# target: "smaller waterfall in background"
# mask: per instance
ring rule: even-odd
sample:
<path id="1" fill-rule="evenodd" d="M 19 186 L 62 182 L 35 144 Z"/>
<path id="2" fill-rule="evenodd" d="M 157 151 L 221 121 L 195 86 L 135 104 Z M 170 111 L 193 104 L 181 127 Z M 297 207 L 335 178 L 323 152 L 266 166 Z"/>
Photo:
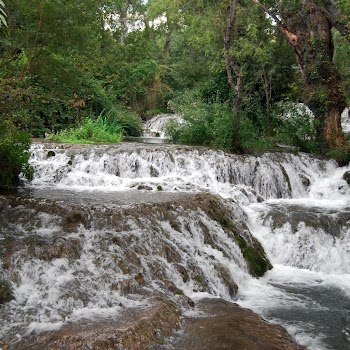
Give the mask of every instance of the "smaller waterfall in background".
<path id="1" fill-rule="evenodd" d="M 165 136 L 167 125 L 170 121 L 174 121 L 181 122 L 183 118 L 179 115 L 175 114 L 158 114 L 145 122 L 144 124 L 144 128 L 143 137 L 150 137 L 155 138 L 153 137 L 165 138 Z"/>
<path id="2" fill-rule="evenodd" d="M 144 123 L 143 132 L 140 137 L 125 137 L 123 141 L 132 142 L 137 142 L 147 144 L 165 144 L 169 142 L 166 136 L 166 130 L 167 126 L 170 121 L 175 121 L 180 122 L 182 121 L 182 117 L 176 114 L 169 114 L 163 113 L 165 114 L 159 114 L 154 116 L 150 119 Z"/>

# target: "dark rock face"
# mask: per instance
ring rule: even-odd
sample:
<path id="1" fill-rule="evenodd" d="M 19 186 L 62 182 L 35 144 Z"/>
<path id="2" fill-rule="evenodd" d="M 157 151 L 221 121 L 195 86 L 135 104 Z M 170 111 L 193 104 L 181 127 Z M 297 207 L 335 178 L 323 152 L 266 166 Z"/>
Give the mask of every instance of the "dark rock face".
<path id="1" fill-rule="evenodd" d="M 308 187 L 309 187 L 311 183 L 309 178 L 306 176 L 302 174 L 299 174 L 299 176 L 302 182 L 303 186 L 307 188 Z"/>
<path id="2" fill-rule="evenodd" d="M 343 175 L 343 178 L 348 184 L 350 187 L 350 171 L 346 171 Z"/>
<path id="3" fill-rule="evenodd" d="M 10 301 L 13 299 L 12 290 L 9 282 L 5 280 L 1 280 L 0 278 L 0 305 Z"/>
<path id="4" fill-rule="evenodd" d="M 270 324 L 249 310 L 242 308 L 235 304 L 216 299 L 203 300 L 196 304 L 196 309 L 205 312 L 205 316 L 189 317 L 185 318 L 183 324 L 184 331 L 179 337 L 175 334 L 173 338 L 164 345 L 154 345 L 149 349 L 153 350 L 169 349 L 169 344 L 171 349 L 176 350 L 207 350 L 238 349 L 261 350 L 301 350 L 305 348 L 297 344 L 282 327 Z"/>
<path id="5" fill-rule="evenodd" d="M 275 228 L 279 228 L 288 222 L 291 226 L 291 230 L 294 232 L 298 231 L 298 227 L 301 222 L 305 224 L 306 227 L 317 229 L 323 229 L 326 233 L 338 238 L 345 227 L 349 226 L 350 220 L 350 209 L 345 207 L 342 211 L 316 207 L 309 207 L 294 205 L 274 206 L 276 205 L 270 205 L 270 210 L 265 214 L 264 221 L 267 222 L 272 221 L 272 226 Z"/>

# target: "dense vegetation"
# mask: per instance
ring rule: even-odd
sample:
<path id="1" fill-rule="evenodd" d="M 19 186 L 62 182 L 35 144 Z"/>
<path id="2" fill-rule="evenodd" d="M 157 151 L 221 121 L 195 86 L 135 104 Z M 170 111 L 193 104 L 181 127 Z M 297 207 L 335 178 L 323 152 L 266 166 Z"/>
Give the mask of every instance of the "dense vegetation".
<path id="1" fill-rule="evenodd" d="M 339 113 L 350 101 L 349 41 L 350 37 L 350 7 L 348 1 L 308 1 L 206 0 L 67 0 L 63 1 L 41 0 L 11 0 L 0 4 L 0 86 L 1 119 L 37 138 L 49 134 L 69 140 L 80 136 L 76 132 L 97 129 L 115 133 L 120 139 L 120 132 L 136 135 L 140 132 L 140 119 L 162 111 L 181 112 L 187 121 L 182 125 L 170 125 L 171 138 L 179 142 L 206 144 L 239 151 L 249 148 L 270 146 L 277 142 L 289 143 L 309 151 L 325 152 L 329 149 L 347 153 L 347 145 L 339 126 Z M 291 111 L 286 109 L 303 101 L 312 111 L 315 117 L 311 122 L 299 109 L 297 118 L 291 118 Z"/>

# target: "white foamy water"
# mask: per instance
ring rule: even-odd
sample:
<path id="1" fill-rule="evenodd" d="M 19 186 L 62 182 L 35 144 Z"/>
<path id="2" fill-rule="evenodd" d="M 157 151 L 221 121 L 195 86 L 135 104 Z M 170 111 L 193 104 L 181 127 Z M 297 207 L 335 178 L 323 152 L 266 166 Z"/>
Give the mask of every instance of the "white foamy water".
<path id="1" fill-rule="evenodd" d="M 143 298 L 136 292 L 142 287 L 134 279 L 141 274 L 146 291 L 152 290 L 168 294 L 169 283 L 173 285 L 172 297 L 176 298 L 175 290 L 190 296 L 207 294 L 231 300 L 231 292 L 228 285 L 233 280 L 239 286 L 245 284 L 249 276 L 246 263 L 234 238 L 215 221 L 211 219 L 202 211 L 184 211 L 180 208 L 173 214 L 176 218 L 176 229 L 165 217 L 161 220 L 150 217 L 128 219 L 123 230 L 90 228 L 80 227 L 72 232 L 58 235 L 59 227 L 51 227 L 57 217 L 46 214 L 45 221 L 50 222 L 52 233 L 51 238 L 46 232 L 43 238 L 41 230 L 32 229 L 30 236 L 31 245 L 23 244 L 22 240 L 28 242 L 28 233 L 13 227 L 13 236 L 17 236 L 17 251 L 11 256 L 11 267 L 7 271 L 6 279 L 13 281 L 12 285 L 14 292 L 15 300 L 5 304 L 0 311 L 0 316 L 3 322 L 0 328 L 0 339 L 12 337 L 19 339 L 29 334 L 58 329 L 62 326 L 83 319 L 103 320 L 116 318 L 127 307 L 143 307 L 149 303 L 146 292 Z M 42 216 L 32 214 L 34 222 Z"/>
<path id="2" fill-rule="evenodd" d="M 251 232 L 260 241 L 275 268 L 259 280 L 250 277 L 239 248 L 218 224 L 200 212 L 179 215 L 178 222 L 180 231 L 164 220 L 157 222 L 143 222 L 142 228 L 149 226 L 152 230 L 141 229 L 137 223 L 133 223 L 130 230 L 123 232 L 123 236 L 128 237 L 152 283 L 154 289 L 163 289 L 163 285 L 153 274 L 155 267 L 160 268 L 162 274 L 188 296 L 214 295 L 230 300 L 230 292 L 217 271 L 223 267 L 239 287 L 239 304 L 252 309 L 272 321 L 283 324 L 298 341 L 313 350 L 345 350 L 348 319 L 346 305 L 350 305 L 350 220 L 348 215 L 350 204 L 350 189 L 343 176 L 350 167 L 337 168 L 335 162 L 313 158 L 305 154 L 266 154 L 260 157 L 231 155 L 213 150 L 176 146 L 149 147 L 131 144 L 112 146 L 71 146 L 34 144 L 30 161 L 35 170 L 32 186 L 38 188 L 52 188 L 82 191 L 122 191 L 129 190 L 210 192 L 231 200 L 243 209 Z M 23 280 L 19 283 L 16 296 L 27 308 L 9 321 L 12 327 L 20 327 L 24 315 L 33 313 L 27 332 L 47 327 L 58 327 L 65 322 L 83 317 L 117 314 L 119 303 L 137 303 L 141 301 L 126 298 L 104 280 L 106 273 L 115 273 L 117 286 L 126 276 L 114 272 L 116 261 L 111 257 L 125 252 L 115 245 L 104 249 L 98 247 L 102 236 L 113 232 L 89 231 L 72 233 L 75 238 L 84 233 L 83 255 L 74 264 L 66 259 L 49 263 L 32 260 L 19 264 Z M 174 249 L 183 266 L 198 266 L 206 279 L 206 290 L 201 291 L 195 275 L 184 278 L 173 262 L 166 261 L 159 248 L 161 239 Z M 87 300 L 99 302 L 96 310 L 95 302 L 84 304 L 80 297 L 76 299 L 64 295 L 59 286 L 69 285 L 71 279 L 88 295 Z M 208 244 L 205 239 L 206 232 L 211 232 L 214 244 Z M 84 271 L 88 277 L 77 281 L 78 273 L 72 271 Z M 37 234 L 43 237 L 50 237 L 50 229 Z M 101 292 L 94 291 L 98 284 L 105 286 Z M 54 156 L 48 156 L 48 150 L 54 150 Z M 328 317 L 332 318 L 332 322 L 321 322 Z M 36 304 L 42 311 L 35 313 Z M 340 307 L 331 301 L 338 300 Z"/>
<path id="3" fill-rule="evenodd" d="M 118 191 L 137 188 L 145 184 L 150 190 L 157 190 L 158 186 L 167 191 L 206 191 L 219 194 L 227 198 L 235 198 L 245 202 L 256 201 L 257 195 L 267 198 L 279 198 L 304 197 L 308 192 L 307 183 L 315 183 L 320 177 L 321 172 L 325 175 L 332 173 L 336 168 L 334 162 L 313 159 L 304 154 L 297 155 L 289 154 L 266 154 L 259 157 L 230 155 L 223 152 L 199 148 L 173 147 L 146 148 L 131 144 L 127 146 L 89 146 L 82 149 L 76 148 L 64 149 L 59 145 L 50 145 L 56 156 L 48 156 L 48 148 L 44 145 L 37 144 L 32 146 L 32 155 L 30 161 L 35 170 L 32 186 L 37 187 L 49 186 L 64 189 L 72 189 L 84 191 L 98 190 L 109 191 Z"/>
<path id="4" fill-rule="evenodd" d="M 252 233 L 262 244 L 274 268 L 259 280 L 249 280 L 241 292 L 237 303 L 259 313 L 272 322 L 282 323 L 293 336 L 303 345 L 312 350 L 345 350 L 349 348 L 350 304 L 350 198 L 349 186 L 343 178 L 343 174 L 350 169 L 349 166 L 336 169 L 327 176 L 319 178 L 310 185 L 308 193 L 301 198 L 268 200 L 263 203 L 254 203 L 245 207 L 245 211 L 249 218 L 248 223 Z"/>

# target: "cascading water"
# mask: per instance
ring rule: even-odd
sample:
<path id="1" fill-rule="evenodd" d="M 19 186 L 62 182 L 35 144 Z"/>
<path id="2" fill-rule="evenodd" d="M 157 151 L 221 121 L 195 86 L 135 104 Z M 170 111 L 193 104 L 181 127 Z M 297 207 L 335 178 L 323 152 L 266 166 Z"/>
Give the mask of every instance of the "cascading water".
<path id="1" fill-rule="evenodd" d="M 349 186 L 342 177 L 349 168 L 338 169 L 334 162 L 319 159 L 303 154 L 273 153 L 257 156 L 230 155 L 220 151 L 175 145 L 157 146 L 134 144 L 79 146 L 52 144 L 33 144 L 30 162 L 34 169 L 34 178 L 30 186 L 31 194 L 48 192 L 41 201 L 44 211 L 35 207 L 31 198 L 13 204 L 4 202 L 0 238 L 4 244 L 1 278 L 12 281 L 15 299 L 2 307 L 0 313 L 4 323 L 0 329 L 0 336 L 13 341 L 33 332 L 56 328 L 78 319 L 114 317 L 123 308 L 148 303 L 134 291 L 142 290 L 146 296 L 150 289 L 180 298 L 183 293 L 189 297 L 205 292 L 229 300 L 234 299 L 271 320 L 283 324 L 302 343 L 312 349 L 348 349 L 350 287 L 349 254 L 350 247 Z M 190 200 L 181 199 L 184 192 L 207 193 L 221 196 L 230 218 L 251 241 L 249 229 L 262 244 L 275 268 L 259 279 L 252 278 L 237 241 L 218 221 L 203 210 L 190 206 Z M 125 196 L 126 190 L 133 197 L 143 197 L 152 204 L 151 195 L 172 195 L 178 207 L 163 207 L 156 201 L 152 210 L 133 204 L 121 204 L 116 199 Z M 321 323 L 325 315 L 333 321 Z M 50 203 L 49 197 L 55 197 L 57 201 Z M 123 213 L 115 215 L 116 208 Z M 235 297 L 237 285 L 239 294 Z"/>
<path id="2" fill-rule="evenodd" d="M 271 320 L 282 324 L 303 344 L 314 350 L 333 349 L 350 349 L 350 333 L 350 188 L 343 175 L 350 170 L 350 166 L 336 170 L 331 175 L 319 179 L 310 186 L 308 193 L 304 198 L 271 200 L 246 206 L 245 210 L 249 218 L 249 226 L 253 234 L 262 244 L 274 268 L 258 281 L 251 281 L 239 297 L 239 305 L 252 309 Z"/>

